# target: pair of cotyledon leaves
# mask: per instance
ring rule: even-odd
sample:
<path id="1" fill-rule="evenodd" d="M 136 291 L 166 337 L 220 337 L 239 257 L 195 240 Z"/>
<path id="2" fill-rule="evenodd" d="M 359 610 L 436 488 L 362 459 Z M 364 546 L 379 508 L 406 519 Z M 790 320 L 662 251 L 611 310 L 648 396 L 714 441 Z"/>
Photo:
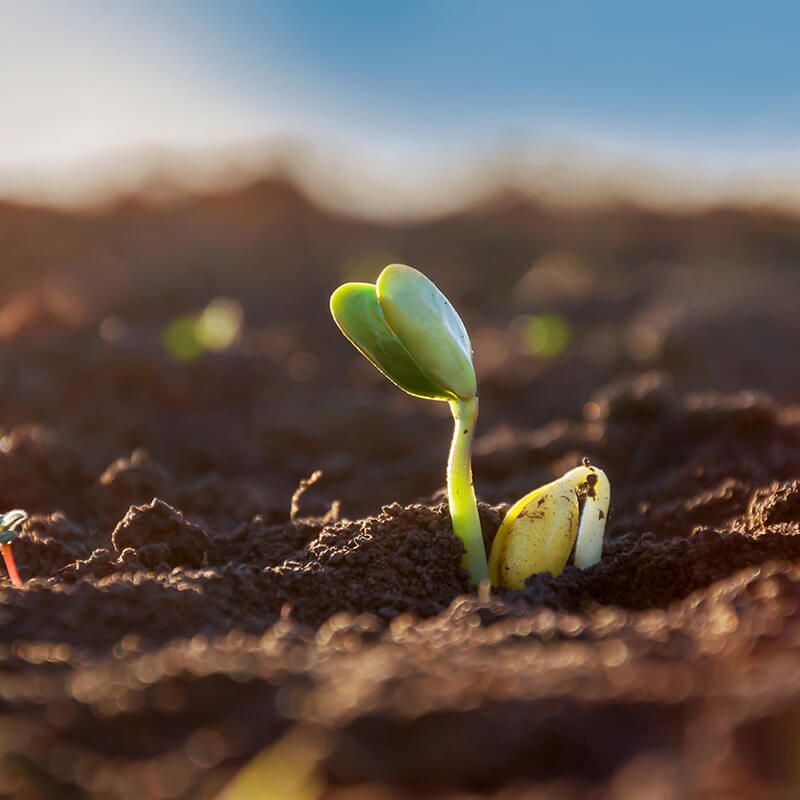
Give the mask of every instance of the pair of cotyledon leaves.
<path id="1" fill-rule="evenodd" d="M 348 283 L 339 287 L 331 297 L 331 312 L 337 325 L 358 350 L 394 383 L 409 394 L 425 398 L 450 401 L 475 397 L 477 389 L 470 341 L 464 324 L 443 293 L 421 272 L 407 265 L 391 264 L 382 271 L 375 284 L 363 283 Z"/>

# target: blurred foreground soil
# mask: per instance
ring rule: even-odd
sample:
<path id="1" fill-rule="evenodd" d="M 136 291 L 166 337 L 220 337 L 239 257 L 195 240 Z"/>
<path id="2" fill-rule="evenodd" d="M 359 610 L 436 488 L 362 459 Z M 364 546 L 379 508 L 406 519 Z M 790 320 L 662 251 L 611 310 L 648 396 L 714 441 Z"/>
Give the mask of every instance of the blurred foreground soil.
<path id="1" fill-rule="evenodd" d="M 318 207 L 285 181 L 270 179 L 233 191 L 152 204 L 132 198 L 92 212 L 67 212 L 0 204 L 0 510 L 23 507 L 31 514 L 14 549 L 26 587 L 0 583 L 0 794 L 21 798 L 214 798 L 238 773 L 243 798 L 601 798 L 610 800 L 798 797 L 800 787 L 800 219 L 764 208 L 667 213 L 622 205 L 566 210 L 507 192 L 435 221 L 387 224 L 349 218 Z M 446 406 L 406 397 L 371 368 L 337 332 L 326 309 L 329 293 L 343 280 L 371 280 L 392 260 L 419 266 L 453 299 L 473 337 L 482 405 L 473 468 L 488 543 L 508 503 L 588 457 L 610 475 L 614 494 L 604 561 L 589 570 L 533 577 L 524 591 L 480 597 L 470 591 L 440 492 L 451 425 Z M 195 321 L 204 309 L 224 311 L 204 340 Z M 317 469 L 321 475 L 290 508 L 297 484 Z"/>

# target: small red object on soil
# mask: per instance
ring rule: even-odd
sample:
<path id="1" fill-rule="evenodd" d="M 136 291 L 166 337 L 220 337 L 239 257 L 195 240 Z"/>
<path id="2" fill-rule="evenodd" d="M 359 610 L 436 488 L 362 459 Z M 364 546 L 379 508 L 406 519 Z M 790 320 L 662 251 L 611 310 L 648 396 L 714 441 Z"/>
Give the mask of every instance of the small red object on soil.
<path id="1" fill-rule="evenodd" d="M 22 587 L 23 583 L 19 575 L 13 555 L 10 543 L 3 543 L 0 547 L 7 569 L 10 578 L 13 584 L 18 587 Z"/>

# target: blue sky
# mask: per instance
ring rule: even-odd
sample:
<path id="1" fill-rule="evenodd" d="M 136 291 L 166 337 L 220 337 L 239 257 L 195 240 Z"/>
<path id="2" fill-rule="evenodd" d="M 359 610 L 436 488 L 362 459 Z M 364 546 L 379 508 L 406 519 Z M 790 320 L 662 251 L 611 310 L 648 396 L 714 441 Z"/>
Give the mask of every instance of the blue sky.
<path id="1" fill-rule="evenodd" d="M 239 2 L 174 4 L 165 25 L 193 29 L 195 45 L 217 57 L 220 77 L 257 103 L 270 87 L 284 91 L 286 102 L 303 111 L 331 114 L 334 124 L 396 129 L 398 133 L 429 137 L 464 137 L 562 129 L 655 140 L 686 137 L 701 146 L 722 138 L 741 145 L 800 141 L 800 3 L 675 2 L 497 2 L 468 0 L 305 2 Z"/>
<path id="2" fill-rule="evenodd" d="M 6 112 L 0 135 L 0 168 L 45 167 L 139 146 L 199 147 L 253 141 L 263 136 L 300 135 L 317 143 L 385 152 L 468 153 L 512 142 L 577 145 L 684 163 L 731 165 L 800 156 L 800 2 L 573 2 L 439 0 L 392 2 L 360 0 L 227 0 L 0 0 L 0 92 Z"/>

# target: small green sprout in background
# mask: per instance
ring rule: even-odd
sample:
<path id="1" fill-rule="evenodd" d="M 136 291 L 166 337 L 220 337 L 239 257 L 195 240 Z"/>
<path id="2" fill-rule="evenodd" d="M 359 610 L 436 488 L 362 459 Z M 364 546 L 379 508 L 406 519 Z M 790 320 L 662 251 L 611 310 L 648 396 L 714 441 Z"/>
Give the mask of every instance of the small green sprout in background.
<path id="1" fill-rule="evenodd" d="M 526 315 L 516 318 L 512 324 L 519 336 L 519 348 L 524 354 L 537 356 L 541 358 L 551 358 L 562 352 L 568 346 L 571 336 L 569 322 L 562 315 L 551 313 L 544 313 L 536 315 Z"/>
<path id="2" fill-rule="evenodd" d="M 11 548 L 11 544 L 19 535 L 18 527 L 29 517 L 27 513 L 19 508 L 0 515 L 0 546 L 10 579 L 15 586 L 21 587 L 23 583 L 18 572 Z"/>
<path id="3" fill-rule="evenodd" d="M 244 321 L 244 314 L 241 304 L 235 299 L 220 297 L 211 301 L 201 313 L 178 317 L 167 326 L 163 336 L 164 347 L 170 356 L 181 361 L 192 361 L 208 351 L 218 352 L 226 350 L 237 344 L 241 337 Z"/>

